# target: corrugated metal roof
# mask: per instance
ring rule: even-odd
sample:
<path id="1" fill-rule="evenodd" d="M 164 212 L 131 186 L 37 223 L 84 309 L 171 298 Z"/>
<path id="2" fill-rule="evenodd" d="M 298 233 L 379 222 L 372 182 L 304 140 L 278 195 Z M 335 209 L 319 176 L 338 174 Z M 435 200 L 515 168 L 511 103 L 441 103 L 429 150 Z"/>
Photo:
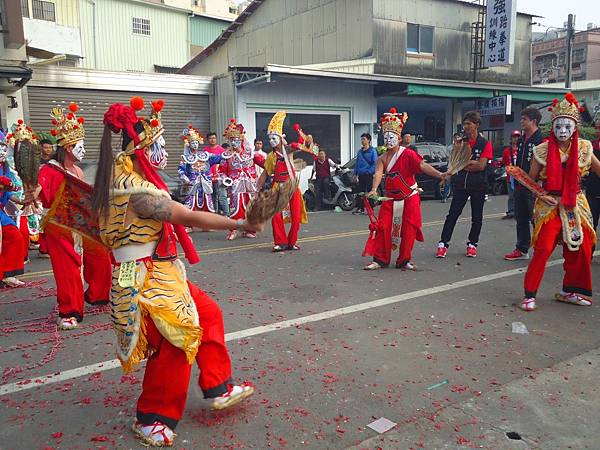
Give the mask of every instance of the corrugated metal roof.
<path id="1" fill-rule="evenodd" d="M 184 66 L 180 69 L 179 73 L 185 74 L 212 54 L 226 42 L 229 38 L 260 6 L 263 3 L 268 0 L 253 0 L 231 25 L 210 45 L 197 55 Z M 448 0 L 459 3 L 476 7 L 478 6 L 463 0 Z M 540 17 L 531 14 L 518 12 L 519 15 L 523 15 L 531 17 Z"/>

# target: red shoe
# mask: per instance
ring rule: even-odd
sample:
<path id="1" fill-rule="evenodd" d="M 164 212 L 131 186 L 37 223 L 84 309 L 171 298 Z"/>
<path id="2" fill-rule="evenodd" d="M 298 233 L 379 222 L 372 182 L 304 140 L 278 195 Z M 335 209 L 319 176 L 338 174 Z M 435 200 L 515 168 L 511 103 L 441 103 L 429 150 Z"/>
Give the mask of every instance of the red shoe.
<path id="1" fill-rule="evenodd" d="M 504 259 L 509 261 L 520 260 L 528 260 L 529 258 L 529 254 L 527 253 L 522 253 L 520 250 L 516 249 L 513 252 L 509 253 L 504 256 Z"/>
<path id="2" fill-rule="evenodd" d="M 477 247 L 471 244 L 470 243 L 467 247 L 466 255 L 467 257 L 471 257 L 473 258 L 477 256 Z"/>
<path id="3" fill-rule="evenodd" d="M 436 255 L 436 258 L 445 258 L 447 253 L 447 248 L 443 243 L 439 243 Z"/>

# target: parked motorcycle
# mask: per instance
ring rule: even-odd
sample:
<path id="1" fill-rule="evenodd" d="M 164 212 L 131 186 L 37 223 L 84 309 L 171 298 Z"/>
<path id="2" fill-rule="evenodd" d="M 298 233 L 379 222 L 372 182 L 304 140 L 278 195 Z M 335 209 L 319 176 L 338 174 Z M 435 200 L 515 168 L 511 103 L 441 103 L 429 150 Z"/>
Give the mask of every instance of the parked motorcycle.
<path id="1" fill-rule="evenodd" d="M 330 185 L 329 200 L 326 198 L 323 199 L 323 206 L 333 208 L 338 205 L 343 211 L 350 211 L 355 207 L 356 196 L 352 188 L 352 169 L 338 167 L 331 179 Z M 304 198 L 307 209 L 313 211 L 316 206 L 316 200 L 315 179 L 308 180 L 308 188 L 304 194 Z"/>
<path id="2" fill-rule="evenodd" d="M 504 195 L 508 193 L 506 179 L 506 172 L 505 168 L 502 164 L 501 159 L 497 159 L 490 162 L 486 171 L 488 190 L 489 193 L 495 196 L 500 195 Z"/>

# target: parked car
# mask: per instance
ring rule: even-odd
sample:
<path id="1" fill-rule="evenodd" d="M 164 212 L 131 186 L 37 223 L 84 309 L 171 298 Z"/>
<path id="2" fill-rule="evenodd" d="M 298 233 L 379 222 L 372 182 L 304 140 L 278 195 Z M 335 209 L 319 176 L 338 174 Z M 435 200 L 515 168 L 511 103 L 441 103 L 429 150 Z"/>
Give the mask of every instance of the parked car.
<path id="1" fill-rule="evenodd" d="M 437 169 L 442 172 L 447 170 L 449 152 L 447 150 L 445 146 L 438 143 L 426 142 L 420 142 L 413 145 L 423 158 L 423 160 Z M 437 199 L 441 198 L 440 180 L 424 174 L 418 174 L 416 178 L 418 185 L 424 191 L 420 194 L 424 197 L 432 197 Z M 356 162 L 356 156 L 341 167 L 345 168 L 354 169 Z"/>
<path id="2" fill-rule="evenodd" d="M 157 169 L 158 173 L 165 182 L 170 192 L 172 199 L 180 203 L 184 203 L 185 197 L 185 187 L 179 179 L 170 175 L 166 171 Z M 88 183 L 93 184 L 96 176 L 97 164 L 94 162 L 85 162 L 78 163 L 84 174 L 85 179 Z"/>

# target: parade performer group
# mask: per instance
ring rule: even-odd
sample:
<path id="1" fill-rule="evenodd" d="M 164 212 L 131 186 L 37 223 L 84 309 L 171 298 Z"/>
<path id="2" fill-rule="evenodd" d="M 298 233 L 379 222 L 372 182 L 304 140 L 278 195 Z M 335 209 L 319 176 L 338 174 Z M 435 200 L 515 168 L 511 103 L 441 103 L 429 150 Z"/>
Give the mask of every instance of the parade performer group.
<path id="1" fill-rule="evenodd" d="M 380 121 L 384 141 L 387 151 L 377 160 L 372 189 L 368 196 L 372 198 L 378 197 L 377 190 L 384 179 L 384 200 L 380 208 L 378 218 L 374 219 L 372 209 L 366 198 L 365 206 L 372 220 L 370 235 L 362 255 L 371 255 L 374 260 L 363 269 L 368 270 L 377 270 L 390 265 L 392 250 L 399 249 L 399 255 L 396 261 L 396 268 L 410 270 L 416 268 L 411 261 L 415 240 L 423 241 L 419 188 L 416 182 L 415 175 L 422 173 L 441 179 L 446 176 L 422 160 L 424 159 L 411 149 L 399 146 L 403 128 L 409 116 L 405 113 L 400 114 L 393 108 L 383 115 Z"/>
<path id="2" fill-rule="evenodd" d="M 562 243 L 565 271 L 562 289 L 555 297 L 558 301 L 584 306 L 591 306 L 592 278 L 591 267 L 592 249 L 596 242 L 593 219 L 587 199 L 581 189 L 581 178 L 591 171 L 600 176 L 600 163 L 593 152 L 592 145 L 589 141 L 579 138 L 578 127 L 580 120 L 580 106 L 573 94 L 568 93 L 562 101 L 555 100 L 551 108 L 552 128 L 549 139 L 534 148 L 530 172 L 530 180 L 524 179 L 524 185 L 530 188 L 537 196 L 534 207 L 534 227 L 532 239 L 533 257 L 529 264 L 524 281 L 524 298 L 520 305 L 523 310 L 531 311 L 537 308 L 536 300 L 538 289 L 542 280 L 547 262 L 558 243 Z M 542 189 L 533 182 L 542 181 Z"/>

